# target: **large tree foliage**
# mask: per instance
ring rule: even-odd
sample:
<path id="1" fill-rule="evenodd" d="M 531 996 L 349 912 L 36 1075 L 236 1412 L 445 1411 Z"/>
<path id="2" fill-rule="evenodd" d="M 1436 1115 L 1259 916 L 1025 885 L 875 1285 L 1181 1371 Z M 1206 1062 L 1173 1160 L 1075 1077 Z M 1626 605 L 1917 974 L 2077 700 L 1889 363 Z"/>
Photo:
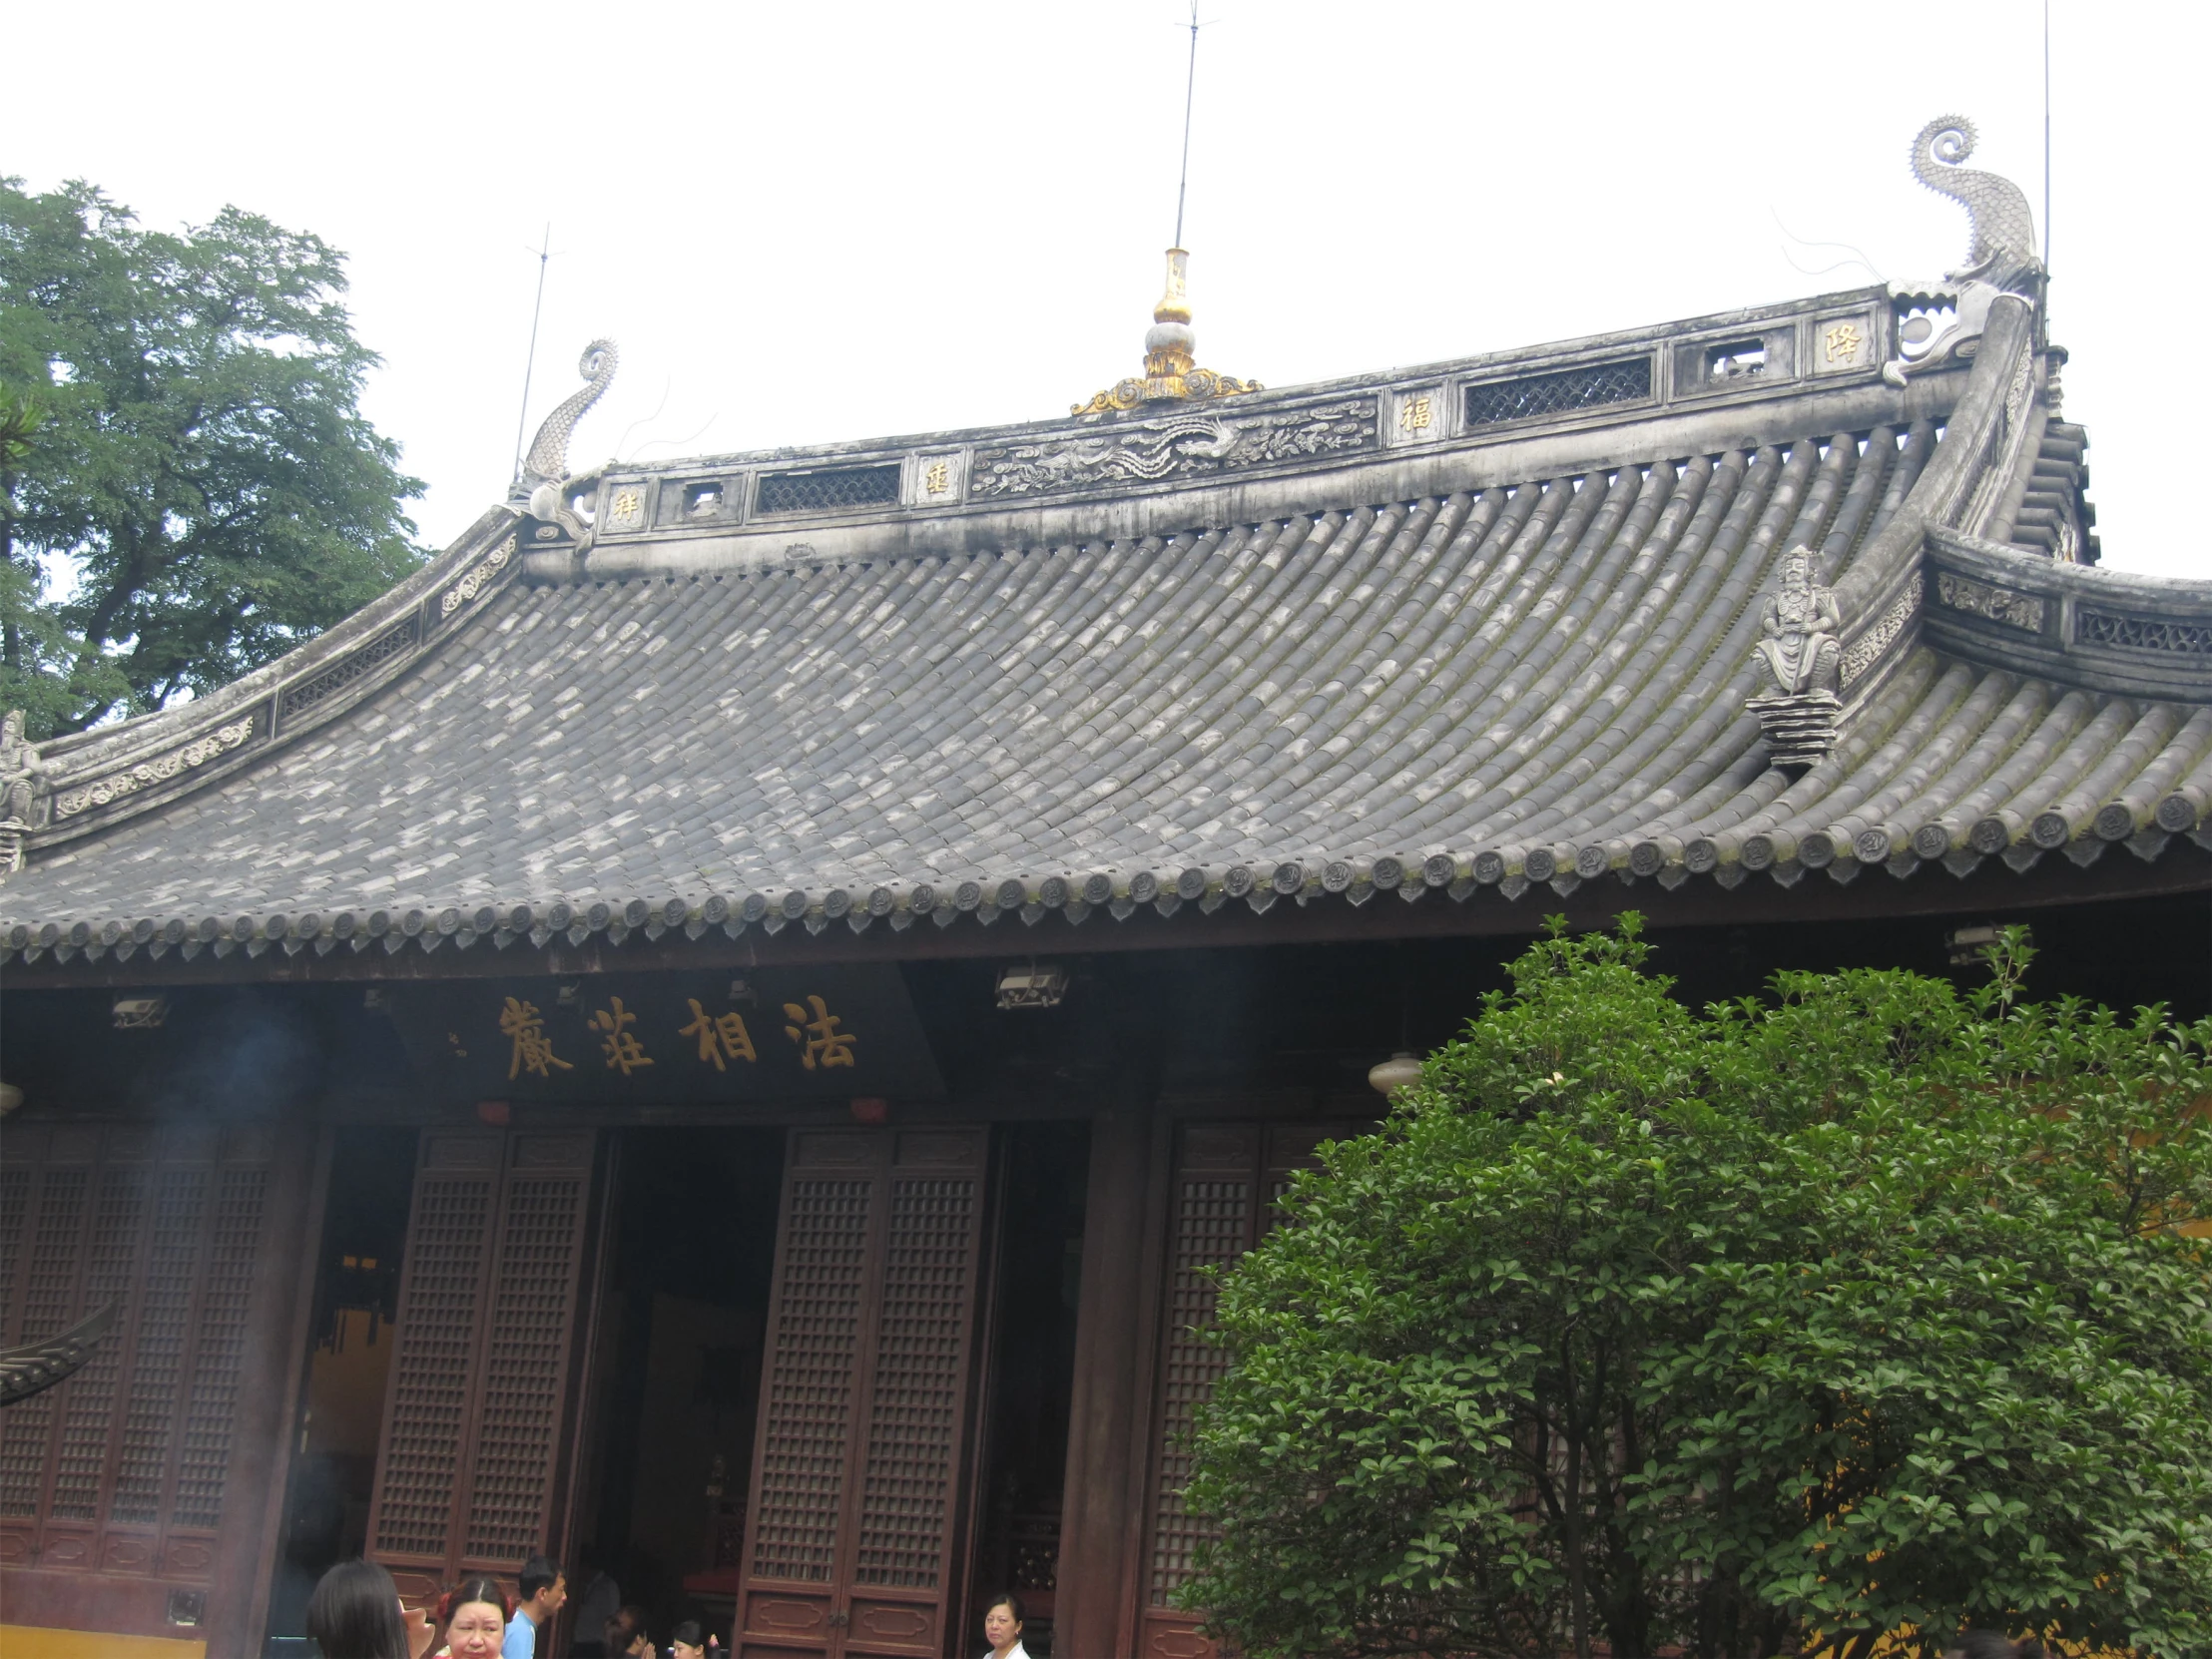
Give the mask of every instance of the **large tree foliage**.
<path id="1" fill-rule="evenodd" d="M 1868 1659 L 1887 1630 L 1933 1653 L 1966 1621 L 2182 1659 L 2212 1651 L 2212 1240 L 2194 1236 L 2212 1211 L 2212 1026 L 2017 999 L 2022 946 L 2010 940 L 1980 993 L 1897 971 L 1782 975 L 1770 1002 L 1687 1010 L 1648 972 L 1633 923 L 1618 935 L 1542 940 L 1375 1135 L 1337 1145 L 1289 1201 L 1289 1220 L 1224 1280 L 1216 1328 L 1232 1364 L 1201 1420 L 1188 1502 L 1223 1528 L 1185 1596 L 1252 1655 L 1615 1653 L 1753 1656 L 1828 1648 L 1840 1659 Z"/>
<path id="2" fill-rule="evenodd" d="M 44 195 L 0 178 L 0 706 L 25 706 L 33 736 L 76 730 L 223 684 L 340 619 L 420 562 L 401 503 L 421 485 L 397 470 L 398 448 L 375 433 L 356 406 L 364 374 L 378 359 L 352 336 L 341 256 L 319 240 L 235 209 L 183 236 L 148 231 L 97 190 L 78 182 Z"/>

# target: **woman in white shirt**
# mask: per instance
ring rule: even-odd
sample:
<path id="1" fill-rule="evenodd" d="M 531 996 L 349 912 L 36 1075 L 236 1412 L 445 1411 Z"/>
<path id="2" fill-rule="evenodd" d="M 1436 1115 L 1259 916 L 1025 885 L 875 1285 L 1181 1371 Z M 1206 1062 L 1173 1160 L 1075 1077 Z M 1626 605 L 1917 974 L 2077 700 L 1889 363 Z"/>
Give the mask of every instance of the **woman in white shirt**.
<path id="1" fill-rule="evenodd" d="M 1023 1623 L 1024 1609 L 1018 1597 L 1010 1591 L 994 1596 L 986 1605 L 983 1627 L 985 1640 L 989 1643 L 989 1659 L 1030 1659 L 1020 1639 Z"/>

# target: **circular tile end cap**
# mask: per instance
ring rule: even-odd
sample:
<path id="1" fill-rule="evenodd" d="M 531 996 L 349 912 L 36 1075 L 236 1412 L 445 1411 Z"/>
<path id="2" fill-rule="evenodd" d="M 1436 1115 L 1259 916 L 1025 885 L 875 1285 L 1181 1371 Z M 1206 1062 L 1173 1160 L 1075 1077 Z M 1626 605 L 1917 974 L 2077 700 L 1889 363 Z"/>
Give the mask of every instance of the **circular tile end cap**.
<path id="1" fill-rule="evenodd" d="M 2123 803 L 2113 802 L 2102 807 L 2096 815 L 2093 824 L 2095 833 L 2101 838 L 2108 841 L 2122 840 L 2134 834 L 2138 828 L 2133 814 Z"/>

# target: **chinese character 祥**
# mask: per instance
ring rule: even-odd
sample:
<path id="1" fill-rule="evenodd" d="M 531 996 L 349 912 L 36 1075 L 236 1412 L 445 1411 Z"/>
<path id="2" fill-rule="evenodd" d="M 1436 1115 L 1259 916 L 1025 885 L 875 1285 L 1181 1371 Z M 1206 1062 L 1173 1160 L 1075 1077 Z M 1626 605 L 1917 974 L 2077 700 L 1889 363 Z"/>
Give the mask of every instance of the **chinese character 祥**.
<path id="1" fill-rule="evenodd" d="M 930 463 L 923 474 L 926 491 L 931 495 L 944 494 L 949 486 L 949 467 L 947 462 L 940 459 Z"/>
<path id="2" fill-rule="evenodd" d="M 830 1013 L 823 997 L 811 994 L 807 1000 L 814 1014 L 810 1020 L 808 1009 L 796 1003 L 785 1003 L 786 1016 L 794 1023 L 786 1025 L 786 1034 L 794 1042 L 802 1045 L 802 1062 L 808 1070 L 839 1066 L 850 1067 L 855 1064 L 853 1049 L 857 1037 L 839 1030 L 840 1018 Z"/>
<path id="3" fill-rule="evenodd" d="M 718 1071 L 726 1070 L 726 1060 L 742 1059 L 750 1063 L 757 1062 L 757 1054 L 742 1016 L 735 1012 L 714 1016 L 707 1015 L 698 999 L 688 999 L 694 1020 L 680 1029 L 680 1036 L 697 1036 L 699 1044 L 699 1059 L 713 1063 Z"/>
<path id="4" fill-rule="evenodd" d="M 614 517 L 626 521 L 634 519 L 639 515 L 642 507 L 642 497 L 639 491 L 632 489 L 623 489 L 615 495 L 611 504 Z"/>
<path id="5" fill-rule="evenodd" d="M 1861 331 L 1852 323 L 1842 323 L 1830 327 L 1825 331 L 1824 340 L 1825 358 L 1830 363 L 1856 360 L 1863 341 Z"/>
<path id="6" fill-rule="evenodd" d="M 536 1004 L 510 996 L 505 998 L 498 1029 L 512 1042 L 509 1076 L 511 1080 L 525 1069 L 542 1078 L 550 1078 L 549 1066 L 568 1071 L 574 1067 L 554 1053 L 550 1039 L 544 1031 L 542 1016 Z"/>
<path id="7" fill-rule="evenodd" d="M 1401 430 L 1411 432 L 1424 431 L 1430 428 L 1432 420 L 1432 405 L 1430 396 L 1423 395 L 1406 399 L 1399 405 L 1398 420 Z"/>
<path id="8" fill-rule="evenodd" d="M 611 1009 L 595 1010 L 588 1023 L 589 1028 L 603 1032 L 602 1047 L 608 1069 L 619 1069 L 626 1077 L 637 1067 L 655 1064 L 654 1060 L 644 1053 L 642 1046 L 628 1027 L 636 1022 L 637 1015 L 625 1010 L 621 997 L 610 997 Z"/>

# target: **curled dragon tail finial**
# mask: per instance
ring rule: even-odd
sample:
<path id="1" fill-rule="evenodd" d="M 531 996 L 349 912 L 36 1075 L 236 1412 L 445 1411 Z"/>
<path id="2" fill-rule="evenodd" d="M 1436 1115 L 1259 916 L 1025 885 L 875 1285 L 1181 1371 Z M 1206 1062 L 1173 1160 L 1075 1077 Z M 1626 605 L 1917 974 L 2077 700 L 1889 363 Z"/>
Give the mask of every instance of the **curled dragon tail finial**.
<path id="1" fill-rule="evenodd" d="M 1930 122 L 1917 134 L 1912 151 L 1913 172 L 1923 186 L 1959 202 L 1969 213 L 1970 247 L 1964 268 L 1953 276 L 1979 275 L 1993 266 L 2009 273 L 2024 269 L 2040 270 L 2031 212 L 2024 194 L 2010 181 L 1992 173 L 1964 168 L 1978 138 L 1971 120 L 1950 114 Z"/>
<path id="2" fill-rule="evenodd" d="M 566 478 L 568 440 L 578 420 L 605 392 L 615 375 L 620 356 L 614 340 L 602 338 L 587 344 L 579 361 L 579 370 L 588 383 L 562 402 L 547 416 L 530 445 L 524 465 L 523 488 Z"/>

